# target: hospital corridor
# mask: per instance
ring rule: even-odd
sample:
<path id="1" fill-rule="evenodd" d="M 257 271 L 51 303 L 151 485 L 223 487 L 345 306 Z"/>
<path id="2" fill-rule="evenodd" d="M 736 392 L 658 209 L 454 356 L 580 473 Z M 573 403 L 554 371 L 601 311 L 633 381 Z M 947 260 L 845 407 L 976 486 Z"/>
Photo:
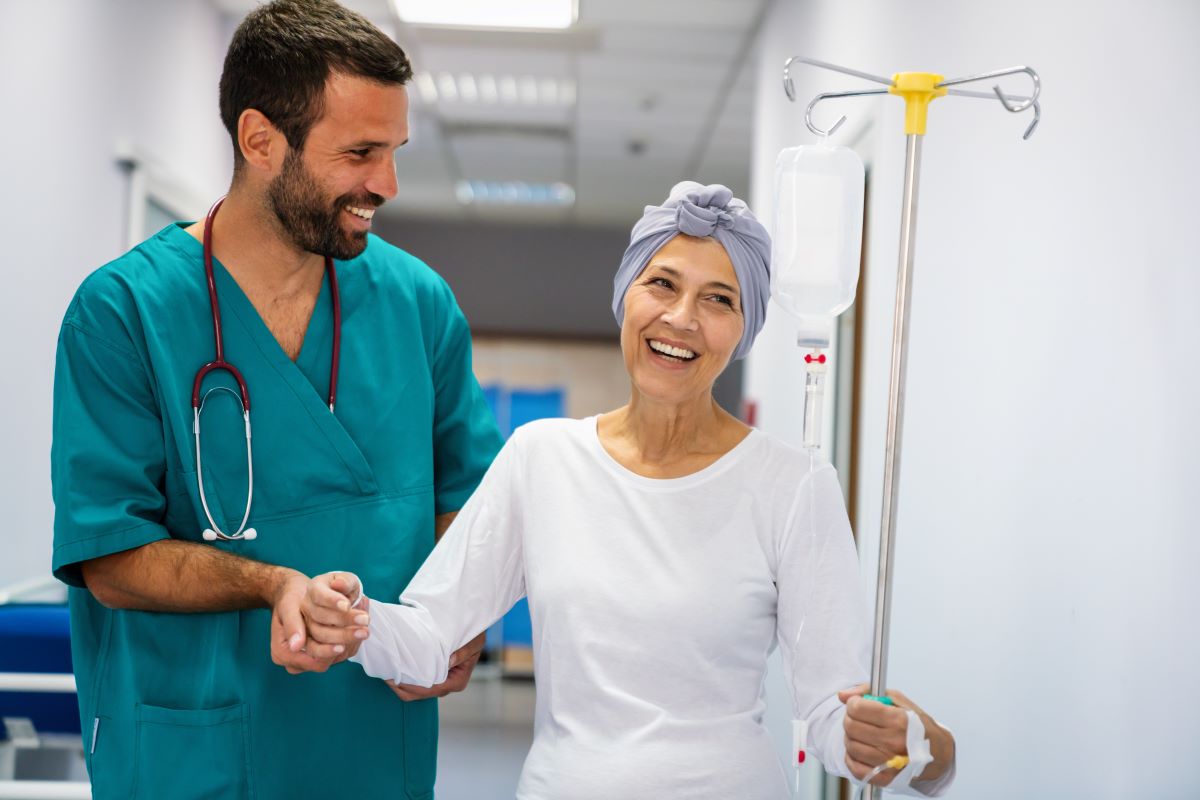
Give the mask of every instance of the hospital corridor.
<path id="1" fill-rule="evenodd" d="M 1200 794 L 1186 694 L 1200 668 L 1200 537 L 1193 506 L 1200 474 L 1200 311 L 1200 114 L 1186 83 L 1200 68 L 1200 2 L 1101 0 L 1086 5 L 1013 0 L 3 0 L 0 4 L 0 234 L 9 255 L 0 305 L 0 501 L 0 800 L 882 800 L 1196 800 Z"/>

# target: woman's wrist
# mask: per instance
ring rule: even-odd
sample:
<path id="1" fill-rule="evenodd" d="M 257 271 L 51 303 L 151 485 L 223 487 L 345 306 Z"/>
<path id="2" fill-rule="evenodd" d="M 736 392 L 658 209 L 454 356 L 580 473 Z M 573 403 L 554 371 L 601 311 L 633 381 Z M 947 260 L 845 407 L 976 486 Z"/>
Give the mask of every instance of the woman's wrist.
<path id="1" fill-rule="evenodd" d="M 922 784 L 935 782 L 941 779 L 950 769 L 954 762 L 956 751 L 956 744 L 952 734 L 927 715 L 922 714 L 933 759 L 912 782 L 916 784 Z"/>

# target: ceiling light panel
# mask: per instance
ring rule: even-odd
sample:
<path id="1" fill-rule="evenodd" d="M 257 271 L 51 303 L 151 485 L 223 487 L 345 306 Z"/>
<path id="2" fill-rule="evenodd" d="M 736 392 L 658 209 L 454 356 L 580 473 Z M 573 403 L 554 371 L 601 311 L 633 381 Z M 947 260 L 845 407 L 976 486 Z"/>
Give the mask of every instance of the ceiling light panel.
<path id="1" fill-rule="evenodd" d="M 460 180 L 456 185 L 456 195 L 460 203 L 464 205 L 548 206 L 572 206 L 575 201 L 575 191 L 570 185 L 561 182 L 551 183 L 530 183 L 522 181 L 498 181 Z"/>
<path id="2" fill-rule="evenodd" d="M 439 25 L 472 28 L 488 28 L 565 30 L 574 24 L 578 16 L 576 0 L 507 0 L 500 2 L 493 0 L 457 0 L 450 2 L 443 0 L 391 0 L 395 13 L 406 23 L 418 25 Z"/>
<path id="3" fill-rule="evenodd" d="M 454 73 L 449 71 L 419 71 L 414 75 L 413 83 L 420 101 L 427 105 L 443 104 L 494 105 L 555 108 L 573 107 L 576 101 L 575 81 L 566 78 L 536 77 L 531 75 Z"/>
<path id="4" fill-rule="evenodd" d="M 723 30 L 731 33 L 746 31 L 755 19 L 765 0 L 652 0 L 605 0 L 585 3 L 580 20 L 581 24 L 606 28 L 628 25 L 633 19 L 642 27 L 657 27 L 675 33 L 682 28 L 691 29 Z"/>

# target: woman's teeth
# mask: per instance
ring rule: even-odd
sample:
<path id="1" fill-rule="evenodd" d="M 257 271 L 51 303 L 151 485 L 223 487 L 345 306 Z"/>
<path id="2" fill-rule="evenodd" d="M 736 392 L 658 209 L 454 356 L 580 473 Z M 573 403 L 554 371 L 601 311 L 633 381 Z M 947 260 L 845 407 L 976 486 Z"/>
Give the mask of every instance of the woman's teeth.
<path id="1" fill-rule="evenodd" d="M 347 206 L 343 209 L 354 215 L 369 221 L 371 220 L 375 213 L 375 209 L 362 208 L 351 206 Z"/>
<path id="2" fill-rule="evenodd" d="M 649 340 L 649 346 L 655 351 L 664 355 L 681 360 L 690 360 L 696 357 L 695 353 L 689 350 L 672 346 L 655 340 Z"/>

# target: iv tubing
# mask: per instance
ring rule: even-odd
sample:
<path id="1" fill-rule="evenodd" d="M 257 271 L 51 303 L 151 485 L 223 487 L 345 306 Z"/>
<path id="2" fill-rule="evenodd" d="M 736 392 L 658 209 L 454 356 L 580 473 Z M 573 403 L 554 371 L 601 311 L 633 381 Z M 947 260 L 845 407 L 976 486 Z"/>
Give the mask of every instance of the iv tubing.
<path id="1" fill-rule="evenodd" d="M 861 798 L 864 790 L 874 778 L 887 769 L 902 770 L 908 763 L 908 757 L 901 755 L 897 755 L 880 764 L 865 776 L 863 780 L 855 789 L 855 799 Z M 873 792 L 880 787 L 871 786 Z"/>
<path id="2" fill-rule="evenodd" d="M 805 356 L 806 368 L 804 414 L 803 421 L 804 447 L 811 450 L 820 448 L 822 435 L 822 414 L 824 403 L 824 385 L 827 372 L 826 357 L 818 350 Z"/>

